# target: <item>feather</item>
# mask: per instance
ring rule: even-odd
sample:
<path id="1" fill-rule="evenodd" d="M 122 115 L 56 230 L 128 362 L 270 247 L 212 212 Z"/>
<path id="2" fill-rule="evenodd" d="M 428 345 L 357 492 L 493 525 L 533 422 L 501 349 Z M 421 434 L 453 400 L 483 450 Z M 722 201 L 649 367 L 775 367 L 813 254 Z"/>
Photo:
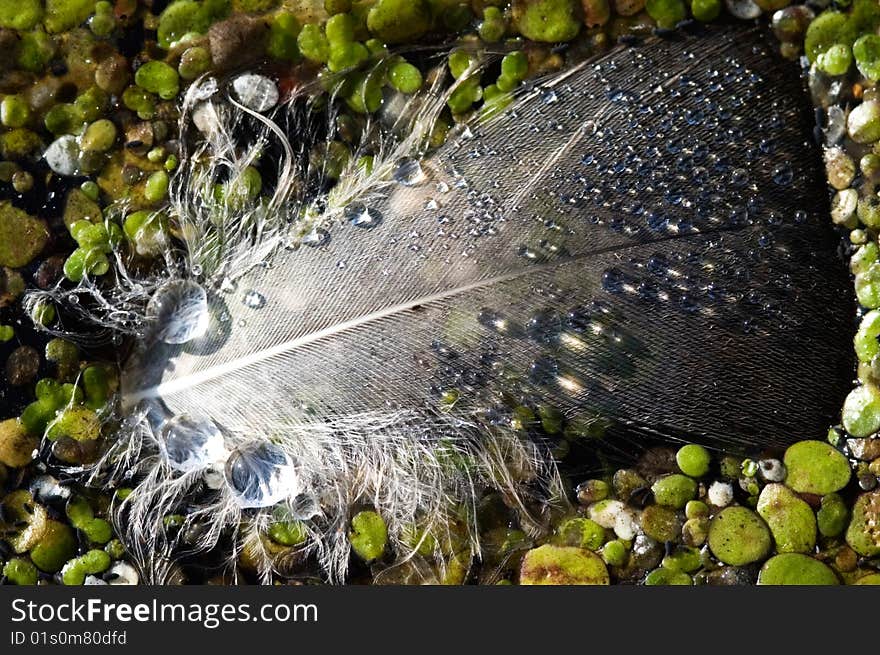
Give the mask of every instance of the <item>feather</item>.
<path id="1" fill-rule="evenodd" d="M 144 452 L 151 452 L 147 492 L 133 495 L 134 537 L 149 541 L 153 523 L 190 491 L 198 474 L 175 471 L 162 461 L 163 425 L 173 416 L 203 417 L 222 432 L 227 454 L 257 442 L 277 445 L 292 471 L 281 499 L 290 515 L 308 520 L 312 546 L 331 579 L 343 579 L 349 558 L 345 529 L 352 508 L 372 504 L 385 516 L 401 553 L 405 526 L 427 522 L 435 530 L 451 520 L 473 521 L 473 508 L 483 487 L 501 488 L 534 533 L 542 528 L 535 501 L 566 502 L 550 448 L 555 437 L 539 429 L 520 430 L 518 407 L 556 407 L 571 424 L 622 426 L 625 438 L 613 431 L 594 444 L 625 455 L 649 439 L 686 439 L 733 451 L 778 446 L 821 433 L 834 421 L 854 370 L 846 338 L 854 311 L 846 272 L 836 253 L 818 152 L 810 141 L 811 117 L 798 71 L 774 57 L 762 30 L 722 28 L 701 39 L 652 40 L 641 48 L 621 48 L 528 86 L 506 110 L 472 120 L 435 152 L 421 157 L 426 130 L 411 128 L 402 139 L 384 138 L 369 177 L 350 165 L 331 195 L 304 190 L 307 147 L 320 139 L 294 100 L 271 116 L 245 115 L 232 102 L 209 100 L 217 122 L 176 186 L 174 212 L 180 219 L 189 258 L 180 282 L 205 291 L 178 294 L 157 333 L 166 334 L 168 321 L 201 322 L 197 337 L 183 344 L 146 337 L 124 371 L 124 394 Z M 246 214 L 230 205 L 220 213 L 207 198 L 217 172 L 199 173 L 197 161 L 223 153 L 232 176 L 254 162 L 253 150 L 242 151 L 234 131 L 246 128 L 261 134 L 259 147 L 283 152 L 268 203 Z M 199 511 L 218 520 L 199 547 L 214 546 L 222 527 L 235 526 L 240 543 L 251 543 L 278 509 L 239 507 L 228 461 L 224 479 Z M 445 100 L 436 87 L 419 101 L 418 126 L 430 125 Z M 472 548 L 479 553 L 478 529 L 471 527 Z M 124 461 L 119 449 L 107 461 Z"/>

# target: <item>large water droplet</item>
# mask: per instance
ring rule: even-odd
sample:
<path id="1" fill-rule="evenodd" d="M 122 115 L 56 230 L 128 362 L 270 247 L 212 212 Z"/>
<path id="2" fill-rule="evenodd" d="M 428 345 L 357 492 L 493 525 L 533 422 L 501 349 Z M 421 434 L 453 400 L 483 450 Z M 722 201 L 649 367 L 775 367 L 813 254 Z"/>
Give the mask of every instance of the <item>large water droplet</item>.
<path id="1" fill-rule="evenodd" d="M 245 306 L 254 309 L 259 309 L 265 306 L 267 301 L 264 295 L 255 290 L 249 290 L 244 296 L 242 301 Z"/>
<path id="2" fill-rule="evenodd" d="M 160 447 L 170 467 L 178 471 L 187 472 L 205 468 L 225 458 L 227 453 L 222 433 L 210 419 L 196 419 L 185 414 L 175 416 L 164 423 L 161 431 Z"/>
<path id="3" fill-rule="evenodd" d="M 244 508 L 268 507 L 276 504 L 287 498 L 295 496 L 301 491 L 299 477 L 291 459 L 278 445 L 265 442 L 250 442 L 236 448 L 230 455 L 226 464 L 225 474 L 227 482 L 234 493 L 239 504 Z"/>
<path id="4" fill-rule="evenodd" d="M 368 229 L 377 226 L 382 220 L 382 214 L 376 209 L 368 207 L 362 203 L 356 202 L 347 206 L 344 211 L 345 218 L 354 226 Z"/>
<path id="5" fill-rule="evenodd" d="M 209 324 L 207 294 L 201 286 L 190 280 L 172 280 L 161 287 L 154 293 L 146 308 L 147 316 L 156 323 L 156 338 L 168 344 L 184 344 L 205 334 Z"/>
<path id="6" fill-rule="evenodd" d="M 399 184 L 406 186 L 415 186 L 421 184 L 426 180 L 426 176 L 418 160 L 410 157 L 406 157 L 397 161 L 396 166 L 392 174 L 392 179 Z"/>

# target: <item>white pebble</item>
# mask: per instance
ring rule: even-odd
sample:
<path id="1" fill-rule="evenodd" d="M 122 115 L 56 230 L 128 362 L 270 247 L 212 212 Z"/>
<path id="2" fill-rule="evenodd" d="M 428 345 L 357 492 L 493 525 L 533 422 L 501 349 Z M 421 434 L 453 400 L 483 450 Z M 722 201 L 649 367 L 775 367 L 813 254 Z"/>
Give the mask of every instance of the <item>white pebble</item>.
<path id="1" fill-rule="evenodd" d="M 43 155 L 49 167 L 57 174 L 63 176 L 73 176 L 79 174 L 79 164 L 80 150 L 75 137 L 72 135 L 64 135 L 52 142 L 46 150 Z"/>
<path id="2" fill-rule="evenodd" d="M 602 500 L 589 507 L 588 514 L 589 518 L 601 526 L 605 528 L 611 529 L 615 528 L 617 516 L 625 510 L 625 506 L 621 501 L 613 500 Z"/>
<path id="3" fill-rule="evenodd" d="M 758 462 L 760 476 L 766 481 L 771 482 L 782 482 L 786 476 L 786 469 L 783 463 L 777 459 L 767 458 L 769 459 L 763 459 Z"/>
<path id="4" fill-rule="evenodd" d="M 708 499 L 710 504 L 717 507 L 726 507 L 733 499 L 733 489 L 731 484 L 723 482 L 717 481 L 712 483 L 708 490 Z"/>
<path id="5" fill-rule="evenodd" d="M 253 111 L 264 112 L 275 106 L 279 100 L 279 92 L 277 86 L 270 78 L 260 75 L 248 73 L 239 76 L 233 81 L 232 85 L 239 102 Z"/>
<path id="6" fill-rule="evenodd" d="M 636 536 L 639 526 L 637 519 L 633 512 L 627 509 L 623 509 L 615 518 L 613 529 L 619 539 L 629 540 Z"/>
<path id="7" fill-rule="evenodd" d="M 106 586 L 108 583 L 101 579 L 93 575 L 88 575 L 84 581 L 84 585 L 89 586 Z"/>
<path id="8" fill-rule="evenodd" d="M 118 561 L 109 570 L 109 585 L 137 585 L 139 580 L 138 574 L 135 568 L 126 562 Z"/>

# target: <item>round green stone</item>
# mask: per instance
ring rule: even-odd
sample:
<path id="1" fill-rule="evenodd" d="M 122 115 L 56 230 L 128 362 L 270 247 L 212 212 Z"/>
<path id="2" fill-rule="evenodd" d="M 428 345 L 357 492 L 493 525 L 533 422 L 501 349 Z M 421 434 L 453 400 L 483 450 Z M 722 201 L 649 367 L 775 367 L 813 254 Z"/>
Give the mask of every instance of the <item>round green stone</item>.
<path id="1" fill-rule="evenodd" d="M 870 384 L 866 384 L 852 390 L 845 399 L 842 414 L 842 422 L 845 429 L 855 437 L 866 437 L 876 432 L 880 427 L 880 390 Z"/>
<path id="2" fill-rule="evenodd" d="M 760 570 L 757 585 L 838 585 L 839 581 L 833 570 L 823 563 L 807 555 L 795 553 L 784 553 L 770 558 Z"/>
<path id="3" fill-rule="evenodd" d="M 815 440 L 809 440 L 793 444 L 785 453 L 784 461 L 787 471 L 785 484 L 796 492 L 823 495 L 840 490 L 849 482 L 851 471 L 847 459 L 829 443 Z"/>
<path id="4" fill-rule="evenodd" d="M 708 543 L 711 551 L 720 561 L 733 566 L 740 566 L 761 560 L 769 553 L 772 545 L 771 533 L 764 521 L 754 512 L 744 507 L 734 506 L 726 508 L 713 518 L 709 527 Z"/>
<path id="5" fill-rule="evenodd" d="M 678 509 L 684 508 L 688 501 L 694 499 L 697 491 L 697 483 L 689 477 L 679 474 L 671 474 L 656 481 L 651 487 L 656 503 Z"/>
<path id="6" fill-rule="evenodd" d="M 711 458 L 710 454 L 704 447 L 694 444 L 688 444 L 679 449 L 676 454 L 676 461 L 682 473 L 691 477 L 698 478 L 708 474 Z"/>
<path id="7" fill-rule="evenodd" d="M 608 585 L 610 581 L 604 561 L 596 554 L 586 549 L 547 544 L 528 551 L 523 558 L 520 570 L 520 585 Z"/>

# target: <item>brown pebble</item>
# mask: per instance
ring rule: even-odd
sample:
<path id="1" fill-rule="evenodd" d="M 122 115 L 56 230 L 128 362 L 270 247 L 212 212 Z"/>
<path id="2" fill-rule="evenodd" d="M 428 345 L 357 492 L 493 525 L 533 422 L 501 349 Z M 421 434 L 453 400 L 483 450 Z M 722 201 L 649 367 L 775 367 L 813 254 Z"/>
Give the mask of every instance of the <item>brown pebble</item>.
<path id="1" fill-rule="evenodd" d="M 835 557 L 835 565 L 837 569 L 843 572 L 850 572 L 855 570 L 858 565 L 858 555 L 853 549 L 847 546 L 843 546 L 838 552 Z"/>
<path id="2" fill-rule="evenodd" d="M 263 19 L 246 15 L 236 15 L 210 26 L 208 35 L 213 64 L 216 70 L 222 71 L 248 65 L 260 60 L 264 56 L 265 44 L 269 30 L 268 24 Z"/>
<path id="3" fill-rule="evenodd" d="M 63 274 L 63 268 L 65 260 L 62 256 L 56 255 L 48 258 L 41 263 L 33 275 L 34 283 L 41 289 L 48 289 L 54 286 L 61 278 Z"/>
<path id="4" fill-rule="evenodd" d="M 34 381 L 39 371 L 40 363 L 40 356 L 38 351 L 32 347 L 28 346 L 21 346 L 13 351 L 7 360 L 5 370 L 7 379 L 10 385 L 15 386 L 22 386 L 30 383 Z"/>
<path id="5" fill-rule="evenodd" d="M 0 267 L 0 308 L 8 306 L 16 302 L 25 290 L 25 285 L 24 280 L 18 272 L 8 267 Z"/>
<path id="6" fill-rule="evenodd" d="M 99 63 L 95 71 L 95 82 L 99 88 L 113 95 L 119 95 L 124 89 L 129 79 L 128 61 L 120 54 L 114 53 Z"/>
<path id="7" fill-rule="evenodd" d="M 853 438 L 847 440 L 847 445 L 854 458 L 864 461 L 869 461 L 880 458 L 880 438 Z"/>

